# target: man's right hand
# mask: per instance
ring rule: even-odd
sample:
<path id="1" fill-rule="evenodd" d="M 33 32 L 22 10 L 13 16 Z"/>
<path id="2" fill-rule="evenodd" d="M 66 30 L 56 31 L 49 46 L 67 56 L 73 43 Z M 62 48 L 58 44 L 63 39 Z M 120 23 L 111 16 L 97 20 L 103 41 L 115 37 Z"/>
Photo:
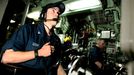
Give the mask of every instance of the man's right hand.
<path id="1" fill-rule="evenodd" d="M 49 42 L 45 44 L 44 44 L 41 49 L 38 50 L 38 55 L 40 56 L 47 57 L 51 55 L 51 53 L 52 49 L 51 51 L 52 47 L 50 44 L 50 42 Z"/>

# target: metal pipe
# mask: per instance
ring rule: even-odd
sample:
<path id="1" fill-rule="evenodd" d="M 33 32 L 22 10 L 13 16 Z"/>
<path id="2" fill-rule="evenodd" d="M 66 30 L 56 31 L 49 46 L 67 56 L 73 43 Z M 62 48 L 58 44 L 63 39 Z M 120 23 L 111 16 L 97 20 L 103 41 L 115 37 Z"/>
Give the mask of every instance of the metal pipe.
<path id="1" fill-rule="evenodd" d="M 29 11 L 30 1 L 31 0 L 27 0 L 26 2 L 26 6 L 24 12 L 23 11 L 23 16 L 21 21 L 21 25 L 24 25 L 28 11 Z"/>

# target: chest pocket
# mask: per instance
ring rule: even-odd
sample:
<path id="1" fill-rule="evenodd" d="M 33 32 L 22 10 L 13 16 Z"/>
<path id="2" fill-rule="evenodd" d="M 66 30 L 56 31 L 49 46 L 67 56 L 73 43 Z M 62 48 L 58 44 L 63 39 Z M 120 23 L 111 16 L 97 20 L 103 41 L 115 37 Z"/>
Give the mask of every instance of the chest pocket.
<path id="1" fill-rule="evenodd" d="M 29 38 L 27 42 L 26 49 L 27 50 L 33 50 L 38 49 L 42 46 L 40 44 L 44 42 L 42 41 L 40 32 L 38 32 L 37 27 L 37 25 L 30 25 L 27 30 L 28 30 L 29 36 L 28 34 L 29 37 L 27 38 Z"/>

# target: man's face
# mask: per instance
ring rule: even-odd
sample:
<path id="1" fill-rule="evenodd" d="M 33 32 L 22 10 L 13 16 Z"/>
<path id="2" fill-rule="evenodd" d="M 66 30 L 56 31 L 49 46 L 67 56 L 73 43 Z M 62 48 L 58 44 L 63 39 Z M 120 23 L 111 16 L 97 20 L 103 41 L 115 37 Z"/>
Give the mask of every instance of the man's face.
<path id="1" fill-rule="evenodd" d="M 104 40 L 101 40 L 99 44 L 99 46 L 101 49 L 105 48 L 105 44 Z"/>
<path id="2" fill-rule="evenodd" d="M 53 18 L 58 19 L 60 12 L 59 13 L 60 9 L 57 7 L 51 7 L 53 8 L 48 8 L 47 11 L 46 15 L 46 19 L 55 19 Z"/>

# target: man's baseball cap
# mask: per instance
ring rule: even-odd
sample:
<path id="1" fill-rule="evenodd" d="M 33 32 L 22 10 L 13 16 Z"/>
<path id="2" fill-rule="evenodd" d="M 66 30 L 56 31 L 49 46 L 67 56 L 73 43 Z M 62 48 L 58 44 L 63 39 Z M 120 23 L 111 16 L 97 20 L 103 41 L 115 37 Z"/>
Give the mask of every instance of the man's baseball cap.
<path id="1" fill-rule="evenodd" d="M 44 13 L 46 13 L 48 8 L 57 7 L 61 10 L 60 11 L 59 15 L 60 15 L 65 11 L 65 7 L 64 3 L 60 2 L 55 2 L 57 3 L 50 3 L 42 7 L 42 11 L 41 11 L 39 19 L 42 20 L 44 20 Z"/>
<path id="2" fill-rule="evenodd" d="M 57 7 L 60 9 L 60 14 L 61 14 L 65 11 L 65 7 L 64 3 L 60 2 L 55 2 L 57 3 L 50 3 L 43 7 L 42 8 L 42 12 L 45 13 L 46 12 L 48 8 Z"/>

